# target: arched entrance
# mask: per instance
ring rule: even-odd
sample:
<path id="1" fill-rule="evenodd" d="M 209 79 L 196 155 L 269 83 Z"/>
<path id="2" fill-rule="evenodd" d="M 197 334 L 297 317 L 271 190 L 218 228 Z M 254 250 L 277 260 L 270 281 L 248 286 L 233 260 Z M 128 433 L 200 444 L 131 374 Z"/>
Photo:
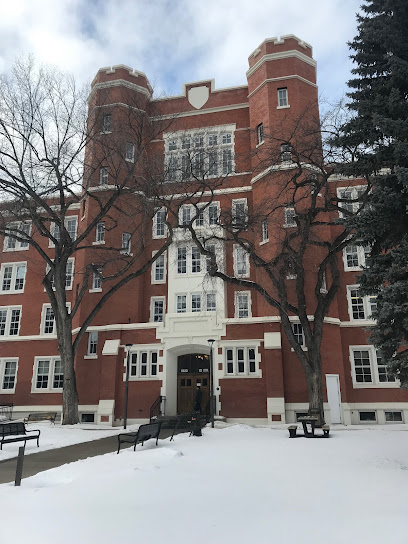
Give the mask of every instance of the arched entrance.
<path id="1" fill-rule="evenodd" d="M 209 365 L 209 356 L 205 354 L 194 353 L 179 356 L 177 360 L 177 413 L 189 412 L 193 410 L 196 389 L 198 384 L 200 384 L 203 395 L 202 397 L 201 410 L 204 411 L 208 403 L 210 394 Z"/>

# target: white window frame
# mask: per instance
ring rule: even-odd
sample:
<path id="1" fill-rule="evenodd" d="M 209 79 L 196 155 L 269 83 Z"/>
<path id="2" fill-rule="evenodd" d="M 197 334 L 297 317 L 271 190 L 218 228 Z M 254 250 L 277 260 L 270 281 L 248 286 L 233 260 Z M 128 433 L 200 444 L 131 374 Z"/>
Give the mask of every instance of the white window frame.
<path id="1" fill-rule="evenodd" d="M 129 381 L 131 381 L 159 379 L 159 350 L 157 346 L 151 345 L 147 345 L 136 349 L 131 349 L 129 356 L 130 363 L 129 366 Z M 142 374 L 142 363 L 143 354 L 146 354 L 146 365 L 143 365 L 146 369 L 146 374 Z M 135 354 L 137 359 L 136 366 L 136 373 L 133 373 L 134 361 Z M 123 374 L 123 381 L 126 381 L 126 371 Z M 124 362 L 124 367 L 126 370 L 126 356 Z M 155 373 L 153 373 L 153 367 L 155 367 Z"/>
<path id="2" fill-rule="evenodd" d="M 241 245 L 235 244 L 233 247 L 233 258 L 234 276 L 241 278 L 248 278 L 250 275 L 250 264 L 249 255 Z"/>
<path id="3" fill-rule="evenodd" d="M 61 361 L 61 356 L 36 356 L 34 359 L 34 364 L 32 382 L 32 386 L 31 393 L 45 393 L 62 392 L 63 390 L 63 386 L 55 388 L 54 389 L 53 385 L 55 374 L 55 369 L 56 363 Z M 38 369 L 40 361 L 49 361 L 48 379 L 47 388 L 37 388 Z"/>
<path id="4" fill-rule="evenodd" d="M 24 293 L 26 277 L 27 273 L 27 262 L 13 262 L 9 263 L 2 263 L 0 269 L 0 295 L 6 294 L 17 294 Z M 16 289 L 17 271 L 19 267 L 24 267 L 24 274 L 23 285 L 22 289 Z M 3 285 L 4 275 L 7 268 L 11 268 L 10 289 L 8 290 L 3 290 Z"/>
<path id="5" fill-rule="evenodd" d="M 3 252 L 24 251 L 29 249 L 29 245 L 28 241 L 21 241 L 11 237 L 6 234 L 4 236 Z M 6 229 L 13 230 L 13 229 L 25 232 L 28 237 L 31 235 L 31 231 L 32 225 L 31 220 L 26 222 L 17 222 L 7 225 Z M 8 247 L 12 239 L 14 244 L 12 247 Z M 21 236 L 18 233 L 17 236 Z"/>
<path id="6" fill-rule="evenodd" d="M 205 295 L 205 311 L 210 312 L 216 312 L 217 310 L 217 293 L 215 292 L 206 292 Z M 214 304 L 209 305 L 209 297 L 213 298 Z"/>
<path id="7" fill-rule="evenodd" d="M 235 291 L 234 296 L 235 318 L 238 319 L 247 319 L 252 317 L 251 304 L 251 292 L 249 291 Z M 248 314 L 249 315 L 243 316 L 238 315 L 240 314 L 239 302 L 240 297 L 247 297 Z"/>
<path id="8" fill-rule="evenodd" d="M 358 285 L 347 285 L 347 293 L 348 309 L 349 313 L 350 321 L 358 322 L 367 321 L 373 322 L 372 318 L 371 320 L 372 307 L 375 303 L 375 296 L 368 296 L 370 295 L 356 297 L 352 297 L 352 291 L 359 290 L 360 286 Z M 364 312 L 364 317 L 361 318 L 353 317 L 353 301 L 358 298 L 362 300 L 361 304 Z"/>
<path id="9" fill-rule="evenodd" d="M 202 256 L 197 246 L 192 246 L 189 252 L 188 252 L 191 256 L 191 274 L 201 274 L 203 271 L 203 261 Z M 196 268 L 196 270 L 193 269 Z"/>
<path id="10" fill-rule="evenodd" d="M 6 317 L 4 331 L 4 335 L 0 334 L 0 338 L 12 338 L 19 335 L 21 325 L 22 311 L 22 306 L 0 306 L 0 312 L 6 312 Z M 10 334 L 12 322 L 13 323 L 12 319 L 13 311 L 19 311 L 19 318 L 18 323 L 17 334 Z"/>
<path id="11" fill-rule="evenodd" d="M 66 271 L 65 290 L 72 290 L 73 286 L 74 275 L 75 263 L 75 258 L 69 258 L 67 261 L 66 267 Z M 54 291 L 55 291 L 54 280 L 54 278 L 51 279 L 51 284 Z M 50 269 L 50 267 L 47 263 L 46 268 L 46 273 L 47 275 Z M 67 286 L 67 279 L 70 278 L 70 281 Z M 45 287 L 44 290 L 45 292 Z"/>
<path id="12" fill-rule="evenodd" d="M 130 142 L 127 142 L 126 144 L 125 155 L 125 159 L 128 163 L 129 162 L 133 163 L 135 158 L 135 147 L 134 143 Z"/>
<path id="13" fill-rule="evenodd" d="M 359 389 L 370 388 L 400 388 L 400 382 L 397 378 L 395 381 L 380 381 L 380 375 L 378 367 L 377 353 L 375 347 L 371 345 L 349 345 L 349 360 L 350 360 L 353 388 Z M 357 375 L 355 365 L 355 361 L 354 352 L 364 351 L 368 352 L 369 358 L 369 363 L 371 378 L 371 382 L 358 382 L 356 377 Z"/>
<path id="14" fill-rule="evenodd" d="M 344 187 L 337 187 L 337 196 L 339 199 L 344 198 L 350 198 L 351 202 L 338 202 L 338 207 L 341 208 L 347 209 L 353 214 L 357 213 L 360 208 L 362 203 L 356 200 L 367 190 L 367 186 L 362 185 L 350 186 Z M 343 214 L 339 209 L 339 218 L 348 217 L 350 216 L 347 214 Z M 349 193 L 349 196 L 345 196 L 345 193 Z"/>
<path id="15" fill-rule="evenodd" d="M 154 284 L 162 284 L 166 283 L 167 261 L 167 253 L 166 251 L 160 255 L 154 262 L 151 268 L 151 283 Z M 161 263 L 162 263 L 163 273 L 163 278 L 161 279 L 157 279 L 156 275 L 158 270 Z M 155 251 L 151 253 L 153 257 L 157 252 L 158 251 Z"/>
<path id="16" fill-rule="evenodd" d="M 165 208 L 161 208 L 157 210 L 156 210 L 155 214 L 153 218 L 153 238 L 156 239 L 165 238 L 167 235 L 166 214 L 167 216 Z M 163 212 L 164 214 L 164 219 L 163 223 L 162 221 L 158 222 L 158 217 L 162 217 Z M 160 233 L 158 233 L 158 229 L 160 226 Z"/>
<path id="17" fill-rule="evenodd" d="M 247 226 L 248 218 L 248 206 L 246 197 L 239 199 L 232 199 L 232 216 L 233 226 L 238 230 L 246 230 Z M 241 213 L 237 211 L 243 206 L 243 218 L 239 217 Z M 238 222 L 238 220 L 243 220 L 244 224 Z"/>
<path id="18" fill-rule="evenodd" d="M 224 378 L 255 377 L 259 377 L 260 372 L 259 369 L 258 347 L 254 345 L 244 345 L 240 343 L 237 345 L 229 345 L 223 346 L 224 358 Z M 238 351 L 243 350 L 242 358 L 238 356 Z M 229 358 L 229 351 L 232 351 L 232 359 Z M 230 372 L 230 361 L 232 361 L 232 372 Z M 254 350 L 253 357 L 251 357 L 250 350 Z M 252 366 L 254 370 L 250 370 Z"/>
<path id="19" fill-rule="evenodd" d="M 281 147 L 281 154 L 280 152 L 281 163 L 286 164 L 292 164 L 293 162 L 293 149 L 291 145 L 292 144 L 282 144 Z"/>
<path id="20" fill-rule="evenodd" d="M 184 246 L 178 246 L 176 249 L 176 274 L 179 275 L 185 275 L 187 274 L 188 266 L 188 256 L 189 252 L 188 247 Z M 184 253 L 185 257 L 183 258 L 182 252 Z"/>
<path id="21" fill-rule="evenodd" d="M 288 99 L 288 91 L 287 87 L 277 88 L 277 109 L 281 109 L 288 108 L 290 107 Z"/>
<path id="22" fill-rule="evenodd" d="M 180 208 L 179 213 L 179 222 L 181 226 L 184 226 L 189 225 L 194 214 L 192 212 L 192 206 L 190 205 L 184 205 Z"/>
<path id="23" fill-rule="evenodd" d="M 112 123 L 112 115 L 110 114 L 104 114 L 103 117 L 102 127 L 102 131 L 100 131 L 104 134 L 111 133 Z"/>
<path id="24" fill-rule="evenodd" d="M 261 243 L 265 243 L 269 241 L 268 222 L 266 219 L 262 221 L 261 226 L 261 239 L 262 237 Z"/>
<path id="25" fill-rule="evenodd" d="M 78 216 L 69 216 L 65 218 L 64 223 L 65 228 L 69 233 L 68 226 L 71 221 L 75 221 L 75 225 L 74 238 L 71 237 L 72 240 L 75 240 L 77 236 L 78 222 Z M 52 223 L 51 228 L 52 235 L 57 239 L 60 240 L 60 236 L 61 238 L 60 231 L 57 236 L 57 231 L 59 230 L 59 226 L 56 223 Z M 51 239 L 49 239 L 49 248 L 51 248 L 55 247 L 55 245 Z"/>
<path id="26" fill-rule="evenodd" d="M 125 232 L 122 233 L 121 244 L 121 249 L 120 253 L 124 255 L 128 255 L 130 256 L 132 255 L 131 250 L 131 245 L 132 237 L 131 233 Z"/>
<path id="27" fill-rule="evenodd" d="M 105 222 L 101 222 L 97 223 L 95 230 L 95 240 L 94 245 L 101 245 L 105 244 L 105 232 L 106 234 Z"/>
<path id="28" fill-rule="evenodd" d="M 190 308 L 192 313 L 198 313 L 203 311 L 203 296 L 201 292 L 199 293 L 191 293 L 190 296 Z M 197 301 L 199 301 L 199 305 L 197 305 Z"/>
<path id="29" fill-rule="evenodd" d="M 292 206 L 285 206 L 284 211 L 284 226 L 285 228 L 289 228 L 296 227 L 297 226 L 295 218 L 296 216 L 296 212 L 295 207 L 291 205 Z"/>
<path id="30" fill-rule="evenodd" d="M 151 297 L 150 310 L 150 322 L 157 323 L 164 323 L 166 311 L 166 297 L 162 296 L 160 297 Z M 155 310 L 156 306 L 156 302 L 161 302 L 162 304 L 162 319 L 160 320 L 155 319 L 156 315 L 160 314 L 156 314 Z"/>
<path id="31" fill-rule="evenodd" d="M 207 208 L 208 220 L 208 226 L 216 226 L 218 223 L 220 215 L 220 204 L 217 200 L 216 202 L 211 202 Z M 216 209 L 216 216 L 215 221 L 214 223 L 214 218 L 210 213 L 210 208 L 214 209 L 215 207 Z"/>
<path id="32" fill-rule="evenodd" d="M 257 144 L 258 146 L 264 143 L 264 130 L 263 123 L 259 123 L 256 128 L 257 138 Z"/>
<path id="33" fill-rule="evenodd" d="M 57 332 L 56 331 L 56 322 L 55 317 L 54 315 L 53 324 L 53 328 L 52 332 L 45 332 L 45 325 L 47 312 L 47 308 L 51 308 L 52 311 L 52 307 L 50 303 L 44 303 L 42 306 L 41 318 L 40 327 L 40 335 L 43 336 L 48 337 L 52 337 L 56 336 Z M 69 313 L 71 308 L 71 303 L 67 301 L 66 305 Z"/>
<path id="34" fill-rule="evenodd" d="M 108 167 L 104 166 L 102 167 L 100 167 L 99 174 L 99 185 L 103 186 L 104 185 L 108 185 L 109 181 L 109 174 Z"/>
<path id="35" fill-rule="evenodd" d="M 369 252 L 369 248 L 358 244 L 351 243 L 343 249 L 343 253 L 344 271 L 358 271 L 362 270 L 366 263 L 366 256 Z M 347 258 L 348 255 L 355 255 L 357 259 L 358 265 L 349 266 Z M 356 248 L 352 253 L 351 248 Z"/>
<path id="36" fill-rule="evenodd" d="M 101 292 L 102 290 L 102 270 L 100 266 L 100 271 L 93 271 L 92 278 L 92 284 L 91 288 L 88 292 Z M 100 286 L 96 286 L 96 285 L 100 283 Z"/>
<path id="37" fill-rule="evenodd" d="M 17 381 L 18 371 L 18 367 L 19 357 L 4 357 L 0 359 L 0 394 L 14 394 L 15 392 Z M 6 375 L 6 367 L 7 363 L 15 363 L 16 365 L 14 376 L 14 381 L 13 388 L 4 388 L 4 386 Z"/>
<path id="38" fill-rule="evenodd" d="M 176 296 L 176 300 L 175 305 L 176 313 L 180 314 L 184 314 L 188 312 L 188 300 L 187 293 L 178 293 L 174 296 Z M 184 299 L 185 303 L 184 305 L 178 304 L 183 301 L 180 299 Z M 179 311 L 179 307 L 180 309 L 185 308 L 183 311 Z"/>
<path id="39" fill-rule="evenodd" d="M 302 323 L 292 323 L 292 330 L 296 340 L 299 345 L 302 349 L 305 349 L 305 340 L 303 328 L 301 324 Z"/>
<path id="40" fill-rule="evenodd" d="M 88 336 L 87 353 L 86 357 L 89 358 L 97 358 L 98 354 L 98 332 L 96 331 L 91 331 L 88 332 Z"/>

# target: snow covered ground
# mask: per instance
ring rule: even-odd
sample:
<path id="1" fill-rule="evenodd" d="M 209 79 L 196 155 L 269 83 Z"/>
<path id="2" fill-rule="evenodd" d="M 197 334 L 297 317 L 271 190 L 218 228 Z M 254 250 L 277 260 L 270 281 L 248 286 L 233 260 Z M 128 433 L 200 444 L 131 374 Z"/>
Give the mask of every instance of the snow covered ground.
<path id="1" fill-rule="evenodd" d="M 57 424 L 53 425 L 48 422 L 37 422 L 27 424 L 27 429 L 38 429 L 41 431 L 39 443 L 39 448 L 36 440 L 30 440 L 26 442 L 25 455 L 36 453 L 47 450 L 54 449 L 107 437 L 113 435 L 123 432 L 123 427 L 104 427 L 87 425 L 62 426 Z M 4 444 L 2 450 L 0 450 L 0 461 L 17 456 L 19 447 L 23 445 L 22 441 L 13 443 Z M 138 425 L 128 427 L 129 432 L 137 429 Z M 4 544 L 1 541 L 1 532 L 0 535 L 0 544 Z"/>
<path id="2" fill-rule="evenodd" d="M 203 438 L 177 435 L 173 443 L 163 439 L 156 448 L 152 440 L 136 450 L 129 449 L 63 466 L 23 480 L 20 489 L 8 484 L 0 485 L 0 499 L 3 523 L 0 532 L 0 544 L 112 544 L 119 542 L 218 544 L 406 544 L 408 540 L 406 527 L 408 500 L 408 426 L 335 428 L 330 439 L 289 439 L 287 429 L 256 428 L 236 425 L 203 430 Z"/>

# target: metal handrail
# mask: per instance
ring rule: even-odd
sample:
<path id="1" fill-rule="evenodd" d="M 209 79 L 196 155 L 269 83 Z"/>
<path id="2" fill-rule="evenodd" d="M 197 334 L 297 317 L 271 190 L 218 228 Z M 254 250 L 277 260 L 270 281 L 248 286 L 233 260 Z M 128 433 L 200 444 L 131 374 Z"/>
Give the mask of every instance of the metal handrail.
<path id="1" fill-rule="evenodd" d="M 152 405 L 150 409 L 150 423 L 159 416 L 164 415 L 164 405 L 166 397 L 161 395 L 159 395 Z"/>

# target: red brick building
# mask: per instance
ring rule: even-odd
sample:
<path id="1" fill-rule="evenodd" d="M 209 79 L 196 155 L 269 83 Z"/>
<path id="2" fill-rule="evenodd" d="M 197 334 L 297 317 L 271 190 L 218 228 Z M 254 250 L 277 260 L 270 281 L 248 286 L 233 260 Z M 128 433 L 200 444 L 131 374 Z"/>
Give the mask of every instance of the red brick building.
<path id="1" fill-rule="evenodd" d="M 82 422 L 119 423 L 124 413 L 126 345 L 130 345 L 129 421 L 147 420 L 151 407 L 159 396 L 165 397 L 165 413 L 170 416 L 191 409 L 197 381 L 208 399 L 210 346 L 213 340 L 214 382 L 217 414 L 233 421 L 290 423 L 307 410 L 307 392 L 303 369 L 282 331 L 279 315 L 259 294 L 207 277 L 204 259 L 181 229 L 169 249 L 148 272 L 131 282 L 111 298 L 92 322 L 76 356 L 76 372 Z M 223 176 L 223 182 L 214 190 L 213 201 L 196 223 L 197 227 L 216 231 L 218 215 L 228 209 L 232 215 L 256 209 L 268 198 L 277 198 L 276 187 L 268 181 L 269 169 L 262 169 L 264 135 L 290 121 L 309 114 L 318 119 L 316 68 L 311 46 L 293 36 L 265 40 L 249 57 L 248 85 L 216 90 L 213 80 L 185 84 L 181 95 L 153 101 L 163 117 L 174 118 L 170 128 L 153 141 L 154 155 L 167 165 L 168 184 L 179 188 L 184 178 L 184 150 L 206 147 L 206 155 L 197 154 L 197 169 L 205 163 L 209 177 Z M 44 265 L 29 245 L 5 238 L 0 255 L 0 403 L 14 402 L 14 415 L 47 410 L 61 411 L 63 373 L 58 355 L 53 317 L 42 283 Z M 388 422 L 408 421 L 408 395 L 387 372 L 374 348 L 367 343 L 370 309 L 374 301 L 358 295 L 355 276 L 364 264 L 364 248 L 351 245 L 338 255 L 342 284 L 326 318 L 322 345 L 326 419 L 331 423 Z M 92 84 L 91 100 L 105 109 L 103 131 L 109 135 L 112 121 L 109 106 L 125 103 L 132 93 L 140 105 L 150 100 L 151 88 L 146 76 L 123 65 L 100 69 Z M 215 248 L 228 272 L 250 277 L 257 272 L 230 246 Z M 124 220 L 112 233 L 101 224 L 91 244 L 113 244 L 113 238 L 130 252 L 129 227 Z M 265 255 L 273 250 L 271 240 L 280 233 L 275 230 L 290 227 L 291 217 L 283 209 L 281 226 L 265 224 L 255 237 Z M 70 265 L 66 291 L 74 297 L 76 276 L 94 257 L 92 248 L 82 251 Z M 159 209 L 150 228 L 149 251 L 157 251 L 166 237 L 165 215 Z M 92 214 L 91 201 L 86 209 L 73 205 L 67 227 L 73 237 Z M 104 285 L 94 273 L 77 322 L 104 292 Z M 332 178 L 332 190 L 358 191 L 359 182 Z M 95 184 L 96 192 L 109 184 L 108 169 L 101 165 Z M 289 149 L 279 149 L 286 169 L 290 169 Z M 189 220 L 191 210 L 184 205 L 181 220 Z M 126 147 L 126 160 L 132 160 L 134 147 Z M 98 161 L 88 148 L 87 159 Z M 302 343 L 302 330 L 297 326 L 296 333 Z"/>

